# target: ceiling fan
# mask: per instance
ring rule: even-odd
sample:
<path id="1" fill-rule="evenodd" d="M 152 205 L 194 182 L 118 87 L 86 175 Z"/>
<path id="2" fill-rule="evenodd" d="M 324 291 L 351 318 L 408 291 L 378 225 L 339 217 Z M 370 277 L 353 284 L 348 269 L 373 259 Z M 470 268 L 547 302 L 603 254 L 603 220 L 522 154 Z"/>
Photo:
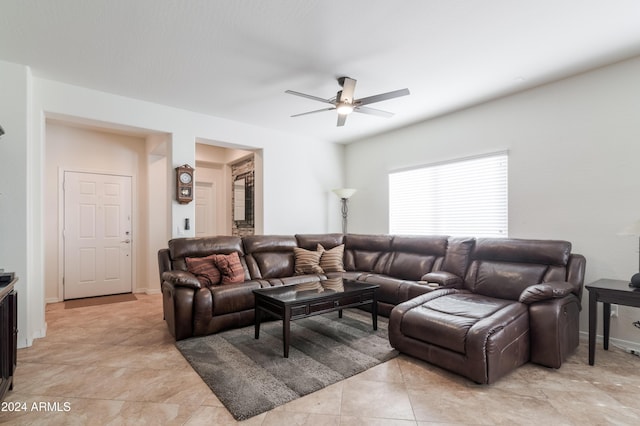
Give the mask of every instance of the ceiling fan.
<path id="1" fill-rule="evenodd" d="M 343 89 L 337 92 L 336 96 L 328 99 L 318 97 L 290 90 L 284 92 L 290 94 L 333 105 L 334 106 L 326 108 L 293 115 L 290 117 L 296 117 L 331 110 L 336 110 L 338 114 L 337 126 L 344 126 L 348 114 L 352 112 L 356 112 L 384 117 L 392 117 L 393 113 L 365 106 L 367 105 L 411 94 L 407 88 L 406 88 L 358 99 L 354 99 L 354 95 L 356 80 L 348 77 L 339 77 L 338 82 Z"/>

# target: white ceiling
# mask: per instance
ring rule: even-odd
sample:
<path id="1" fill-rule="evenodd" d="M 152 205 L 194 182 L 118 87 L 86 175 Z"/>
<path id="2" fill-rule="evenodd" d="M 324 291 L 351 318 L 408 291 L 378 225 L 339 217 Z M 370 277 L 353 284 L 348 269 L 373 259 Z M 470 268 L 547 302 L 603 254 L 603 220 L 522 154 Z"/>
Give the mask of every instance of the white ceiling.
<path id="1" fill-rule="evenodd" d="M 0 9 L 0 60 L 29 65 L 35 76 L 163 104 L 323 140 L 346 142 L 438 115 L 640 54 L 640 0 L 406 0 L 400 1 L 378 0 L 84 0 L 3 0 Z M 283 93 L 289 89 L 329 99 L 340 89 L 335 78 L 345 75 L 357 80 L 356 98 L 408 87 L 412 95 L 371 105 L 397 114 L 391 119 L 361 114 L 350 114 L 345 127 L 336 127 L 336 113 L 332 111 L 294 118 L 289 115 L 322 108 L 327 105 Z"/>

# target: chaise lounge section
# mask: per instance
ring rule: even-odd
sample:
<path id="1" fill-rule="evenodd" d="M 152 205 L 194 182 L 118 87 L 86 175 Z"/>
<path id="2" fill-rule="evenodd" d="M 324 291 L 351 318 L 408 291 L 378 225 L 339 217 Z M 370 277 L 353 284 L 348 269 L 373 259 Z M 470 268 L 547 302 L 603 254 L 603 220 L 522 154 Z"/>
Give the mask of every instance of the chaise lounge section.
<path id="1" fill-rule="evenodd" d="M 400 351 L 459 374 L 479 383 L 491 383 L 528 361 L 557 369 L 578 345 L 578 322 L 585 267 L 584 256 L 571 253 L 571 244 L 563 241 L 548 241 L 477 239 L 470 257 L 471 263 L 465 275 L 463 287 L 438 290 L 414 298 L 395 307 L 390 314 L 389 337 L 391 345 Z"/>

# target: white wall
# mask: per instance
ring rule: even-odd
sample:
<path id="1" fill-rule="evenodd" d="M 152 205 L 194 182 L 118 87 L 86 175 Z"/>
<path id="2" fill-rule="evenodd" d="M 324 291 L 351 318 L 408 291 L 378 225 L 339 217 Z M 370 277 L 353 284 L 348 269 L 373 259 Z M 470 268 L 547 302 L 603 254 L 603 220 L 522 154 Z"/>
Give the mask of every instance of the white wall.
<path id="1" fill-rule="evenodd" d="M 31 74 L 27 67 L 0 61 L 0 123 L 6 133 L 0 137 L 0 268 L 14 273 L 19 280 L 15 288 L 18 293 L 18 327 L 21 332 L 18 339 L 21 347 L 32 343 L 26 340 L 27 334 L 38 338 L 44 334 L 44 300 L 35 301 L 33 305 L 27 303 L 33 294 L 34 298 L 42 297 L 40 288 L 31 286 L 32 281 L 41 279 L 39 264 L 40 257 L 37 252 L 30 256 L 32 234 L 40 232 L 37 228 L 31 226 L 30 201 L 28 195 L 30 186 L 33 185 L 29 173 L 31 166 L 28 161 L 31 156 L 29 143 L 31 138 L 29 109 L 31 104 Z"/>
<path id="2" fill-rule="evenodd" d="M 350 202 L 350 232 L 388 233 L 388 172 L 396 169 L 502 150 L 509 150 L 509 237 L 564 239 L 573 242 L 573 251 L 587 257 L 586 284 L 602 277 L 626 280 L 638 270 L 638 238 L 617 236 L 618 231 L 640 218 L 640 177 L 637 166 L 640 156 L 640 58 L 636 58 L 421 123 L 410 127 L 347 145 L 346 151 L 346 185 L 359 189 Z M 620 317 L 612 319 L 611 337 L 640 344 L 640 330 L 630 324 L 640 318 L 640 309 L 620 306 Z M 588 293 L 584 291 L 581 330 L 587 330 Z"/>
<path id="3" fill-rule="evenodd" d="M 171 187 L 170 180 L 174 177 L 167 173 L 169 161 L 167 157 L 170 141 L 169 135 L 156 134 L 148 136 L 146 141 L 147 155 L 147 182 L 146 194 L 148 201 L 147 216 L 140 219 L 147 232 L 147 244 L 144 244 L 147 274 L 147 283 L 138 283 L 139 289 L 149 293 L 160 292 L 160 285 L 158 273 L 157 256 L 158 250 L 167 246 L 168 237 L 171 233 L 170 224 L 171 204 L 167 188 Z M 141 264 L 145 263 L 141 258 Z"/>

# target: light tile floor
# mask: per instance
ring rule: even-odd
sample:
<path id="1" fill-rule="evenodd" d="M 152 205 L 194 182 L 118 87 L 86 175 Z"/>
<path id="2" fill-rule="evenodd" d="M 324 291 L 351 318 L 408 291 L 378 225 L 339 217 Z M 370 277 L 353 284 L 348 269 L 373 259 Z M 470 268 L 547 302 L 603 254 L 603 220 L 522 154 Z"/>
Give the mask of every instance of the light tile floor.
<path id="1" fill-rule="evenodd" d="M 220 425 L 236 423 L 224 407 L 176 349 L 163 321 L 160 295 L 137 295 L 138 301 L 66 310 L 63 303 L 47 305 L 46 316 L 48 326 L 47 337 L 35 341 L 32 347 L 19 350 L 14 390 L 10 392 L 1 407 L 0 423 L 23 425 Z M 358 375 L 243 422 L 248 425 L 430 425 L 436 424 L 483 425 L 545 424 L 550 425 L 640 425 L 640 359 L 615 348 L 607 352 L 598 347 L 595 367 L 588 366 L 586 344 L 583 340 L 577 352 L 558 370 L 528 364 L 491 386 L 483 386 L 403 355 Z M 10 411 L 23 407 L 27 411 Z"/>

